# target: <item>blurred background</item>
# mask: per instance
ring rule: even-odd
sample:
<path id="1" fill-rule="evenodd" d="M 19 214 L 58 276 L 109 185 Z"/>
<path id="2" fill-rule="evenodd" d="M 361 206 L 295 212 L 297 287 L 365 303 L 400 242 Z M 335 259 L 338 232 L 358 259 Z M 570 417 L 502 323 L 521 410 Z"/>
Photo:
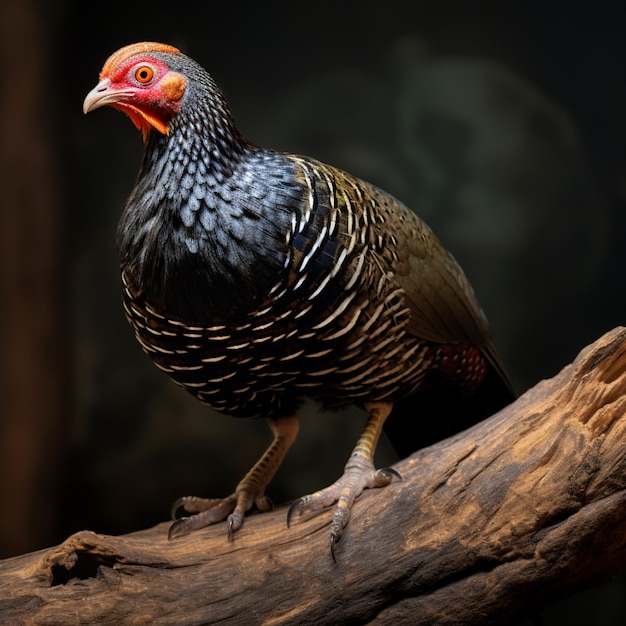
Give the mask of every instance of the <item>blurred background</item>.
<path id="1" fill-rule="evenodd" d="M 375 183 L 405 202 L 427 221 L 464 267 L 490 320 L 497 345 L 519 392 L 558 372 L 586 345 L 625 320 L 626 294 L 620 284 L 626 257 L 622 241 L 626 226 L 626 45 L 623 2 L 564 3 L 425 1 L 278 3 L 133 1 L 4 0 L 0 8 L 0 496 L 0 558 L 49 546 L 84 528 L 115 535 L 167 520 L 171 503 L 180 495 L 227 495 L 270 440 L 265 424 L 215 416 L 171 383 L 138 348 L 122 313 L 115 239 L 116 224 L 138 169 L 143 142 L 129 120 L 108 109 L 83 117 L 82 104 L 107 56 L 123 45 L 142 40 L 164 41 L 177 46 L 204 65 L 221 85 L 244 136 L 264 146 L 313 156 Z M 299 439 L 268 492 L 277 504 L 328 484 L 340 473 L 362 423 L 361 416 L 343 420 L 309 409 Z M 566 611 L 570 624 L 622 624 L 626 613 L 623 578 L 549 608 L 545 616 L 561 619 Z"/>

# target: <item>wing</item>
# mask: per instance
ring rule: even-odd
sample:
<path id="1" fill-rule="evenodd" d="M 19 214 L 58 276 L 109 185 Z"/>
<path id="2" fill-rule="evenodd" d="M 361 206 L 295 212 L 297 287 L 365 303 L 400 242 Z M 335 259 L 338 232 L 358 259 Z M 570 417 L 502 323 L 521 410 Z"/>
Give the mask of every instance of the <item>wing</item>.
<path id="1" fill-rule="evenodd" d="M 468 343 L 479 348 L 508 386 L 508 380 L 492 342 L 488 322 L 462 269 L 432 231 L 417 215 L 388 193 L 343 171 L 307 157 L 291 157 L 314 170 L 325 183 L 319 187 L 317 200 L 327 202 L 334 206 L 345 204 L 345 211 L 351 214 L 352 227 L 348 228 L 350 238 L 359 240 L 360 244 L 370 246 L 370 262 L 377 266 L 371 270 L 390 276 L 404 292 L 411 314 L 407 332 L 420 339 L 436 343 Z"/>
<path id="2" fill-rule="evenodd" d="M 411 318 L 408 331 L 421 339 L 439 343 L 467 342 L 481 347 L 490 336 L 488 323 L 469 283 L 459 265 L 426 224 L 413 212 L 392 196 L 376 187 L 333 168 L 315 162 L 317 168 L 323 167 L 332 174 L 337 189 L 349 190 L 351 210 L 357 213 L 364 228 L 369 228 L 369 235 L 360 239 L 368 242 L 375 254 L 381 271 L 393 276 L 395 281 L 404 291 L 411 310 Z"/>
<path id="3" fill-rule="evenodd" d="M 393 273 L 394 279 L 403 290 L 411 311 L 411 317 L 407 330 L 411 334 L 422 339 L 438 343 L 455 343 L 466 342 L 479 347 L 509 391 L 511 386 L 491 338 L 491 332 L 485 315 L 464 272 L 452 255 L 447 251 L 433 232 L 414 212 L 389 194 L 374 186 L 342 172 L 353 184 L 358 186 L 364 197 L 378 216 L 376 220 L 377 240 L 383 243 L 379 252 L 384 269 Z"/>
<path id="4" fill-rule="evenodd" d="M 509 388 L 510 384 L 492 341 L 488 321 L 465 274 L 451 253 L 447 251 L 433 232 L 417 215 L 393 197 L 379 189 L 368 185 L 370 193 L 392 231 L 394 246 L 383 253 L 387 263 L 395 275 L 395 279 L 404 291 L 411 310 L 411 319 L 408 330 L 413 335 L 433 342 L 444 343 L 467 342 L 480 348 L 486 358 Z"/>

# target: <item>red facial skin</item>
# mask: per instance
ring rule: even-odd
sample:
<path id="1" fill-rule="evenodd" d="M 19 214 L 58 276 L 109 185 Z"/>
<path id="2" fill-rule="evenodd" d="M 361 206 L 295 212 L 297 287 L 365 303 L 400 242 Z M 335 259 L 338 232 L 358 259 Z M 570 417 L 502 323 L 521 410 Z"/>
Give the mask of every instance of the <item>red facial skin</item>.
<path id="1" fill-rule="evenodd" d="M 100 75 L 100 82 L 85 98 L 83 108 L 85 113 L 105 105 L 109 105 L 125 113 L 142 133 L 145 141 L 153 128 L 163 134 L 168 134 L 168 124 L 179 109 L 187 84 L 186 79 L 181 75 L 170 70 L 164 62 L 144 50 L 178 53 L 177 49 L 164 45 L 162 50 L 146 44 L 135 44 L 119 51 L 107 60 Z"/>

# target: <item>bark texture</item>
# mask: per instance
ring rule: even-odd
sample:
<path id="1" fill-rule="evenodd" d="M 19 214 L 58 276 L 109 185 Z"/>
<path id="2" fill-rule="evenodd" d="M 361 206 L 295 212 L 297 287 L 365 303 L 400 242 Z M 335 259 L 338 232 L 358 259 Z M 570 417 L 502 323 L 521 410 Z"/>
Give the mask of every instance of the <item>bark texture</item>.
<path id="1" fill-rule="evenodd" d="M 469 430 L 415 454 L 395 466 L 404 478 L 382 490 L 367 491 L 358 501 L 333 563 L 329 551 L 329 512 L 285 526 L 286 508 L 249 517 L 231 543 L 222 524 L 168 542 L 166 524 L 124 536 L 104 536 L 83 530 L 58 546 L 0 562 L 0 622 L 22 624 L 141 623 L 164 624 L 396 624 L 446 625 L 497 624 L 626 569 L 626 328 L 616 328 L 587 348 L 555 377 L 536 385 L 511 406 Z"/>

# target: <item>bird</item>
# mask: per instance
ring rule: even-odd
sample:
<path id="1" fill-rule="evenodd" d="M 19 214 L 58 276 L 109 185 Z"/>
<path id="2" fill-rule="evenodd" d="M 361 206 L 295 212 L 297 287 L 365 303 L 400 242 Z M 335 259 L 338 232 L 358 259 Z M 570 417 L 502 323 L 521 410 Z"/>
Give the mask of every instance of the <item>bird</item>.
<path id="1" fill-rule="evenodd" d="M 295 500 L 287 513 L 287 526 L 305 513 L 313 515 L 333 506 L 329 543 L 333 560 L 356 500 L 365 489 L 385 487 L 401 475 L 393 468 L 375 468 L 374 455 L 382 431 L 398 434 L 392 441 L 403 455 L 487 417 L 516 398 L 492 339 L 489 324 L 462 269 L 425 222 L 394 196 L 365 181 L 314 158 L 267 149 L 250 142 L 239 131 L 221 89 L 201 65 L 170 44 L 143 41 L 120 48 L 105 61 L 97 84 L 83 100 L 84 114 L 106 105 L 127 115 L 143 136 L 144 150 L 138 176 L 119 220 L 117 235 L 124 309 L 138 343 L 160 369 L 204 404 L 236 418 L 265 418 L 273 434 L 272 442 L 227 498 L 184 496 L 174 503 L 169 539 L 224 521 L 231 540 L 252 508 L 265 512 L 273 507 L 265 491 L 299 431 L 298 411 L 307 397 L 329 411 L 353 405 L 366 410 L 366 423 L 342 474 L 333 484 Z"/>

